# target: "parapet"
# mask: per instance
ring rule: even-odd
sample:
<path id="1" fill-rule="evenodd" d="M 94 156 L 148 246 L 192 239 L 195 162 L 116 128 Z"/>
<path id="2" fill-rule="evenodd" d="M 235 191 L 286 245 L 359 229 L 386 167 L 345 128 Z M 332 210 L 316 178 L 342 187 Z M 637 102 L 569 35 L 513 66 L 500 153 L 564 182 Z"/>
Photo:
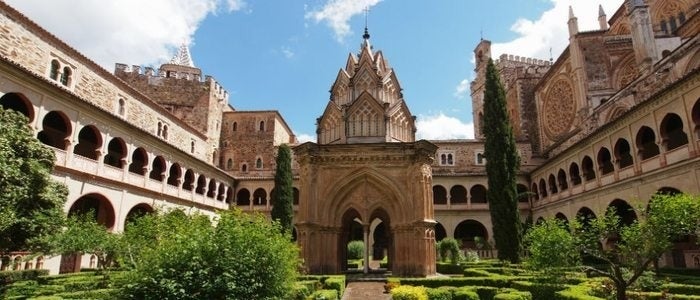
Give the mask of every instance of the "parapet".
<path id="1" fill-rule="evenodd" d="M 550 66 L 552 63 L 549 61 L 540 59 L 521 56 L 514 55 L 510 54 L 502 54 L 495 62 L 496 65 L 502 64 L 515 63 L 519 65 L 522 64 L 538 66 Z"/>

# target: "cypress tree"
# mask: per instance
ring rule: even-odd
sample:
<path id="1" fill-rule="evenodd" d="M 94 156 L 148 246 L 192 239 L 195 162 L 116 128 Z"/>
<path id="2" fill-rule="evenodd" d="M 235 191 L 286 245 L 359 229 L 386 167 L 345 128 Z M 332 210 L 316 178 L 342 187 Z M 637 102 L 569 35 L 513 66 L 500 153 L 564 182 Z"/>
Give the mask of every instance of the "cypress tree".
<path id="1" fill-rule="evenodd" d="M 483 125 L 482 131 L 485 137 L 484 155 L 486 159 L 486 171 L 488 179 L 488 190 L 487 197 L 489 204 L 493 229 L 493 234 L 499 259 L 515 263 L 520 261 L 520 253 L 522 248 L 521 223 L 517 200 L 516 176 L 520 163 L 520 159 L 518 155 L 512 128 L 507 111 L 504 89 L 493 61 L 489 59 L 486 72 L 485 90 L 483 100 L 484 104 Z"/>
<path id="2" fill-rule="evenodd" d="M 291 233 L 293 226 L 292 220 L 293 218 L 293 177 L 291 163 L 291 151 L 288 145 L 284 144 L 278 148 L 276 160 L 276 170 L 274 182 L 274 189 L 271 198 L 273 203 L 273 207 L 271 213 L 272 219 L 279 222 L 284 232 Z"/>

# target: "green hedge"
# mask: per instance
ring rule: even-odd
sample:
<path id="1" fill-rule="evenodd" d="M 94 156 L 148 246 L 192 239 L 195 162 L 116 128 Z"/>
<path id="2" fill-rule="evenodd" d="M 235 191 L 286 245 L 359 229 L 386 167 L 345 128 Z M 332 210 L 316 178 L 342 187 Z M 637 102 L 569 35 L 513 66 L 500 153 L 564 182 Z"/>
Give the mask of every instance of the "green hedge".
<path id="1" fill-rule="evenodd" d="M 392 300 L 429 300 L 427 290 L 424 286 L 413 286 L 401 285 L 391 290 Z"/>
<path id="2" fill-rule="evenodd" d="M 472 268 L 465 268 L 464 270 L 463 268 L 463 273 L 464 277 L 489 277 L 494 275 L 496 275 L 489 272 L 479 268 L 480 269 Z"/>
<path id="3" fill-rule="evenodd" d="M 689 276 L 700 277 L 700 269 L 694 268 L 660 268 L 659 270 L 661 275 L 667 274 L 684 275 Z"/>
<path id="4" fill-rule="evenodd" d="M 453 294 L 452 289 L 455 289 L 452 287 L 441 287 L 439 288 L 435 288 L 427 289 L 427 295 L 429 300 L 452 300 L 453 298 Z"/>
<path id="5" fill-rule="evenodd" d="M 94 289 L 96 290 L 91 290 L 71 292 L 61 293 L 54 295 L 56 296 L 65 298 L 70 299 L 93 299 L 100 300 L 115 299 L 117 298 L 118 290 L 116 289 Z"/>
<path id="6" fill-rule="evenodd" d="M 435 288 L 443 286 L 452 286 L 456 287 L 469 286 L 479 286 L 502 287 L 510 287 L 511 281 L 525 279 L 521 277 L 509 277 L 498 275 L 494 275 L 489 277 L 475 277 L 453 278 L 401 278 L 400 281 L 401 284 L 416 286 L 423 286 L 431 288 Z"/>
<path id="7" fill-rule="evenodd" d="M 456 264 L 458 265 L 448 263 L 438 262 L 436 265 L 436 269 L 437 273 L 444 274 L 463 274 L 464 268 L 463 266 Z"/>
<path id="8" fill-rule="evenodd" d="M 512 288 L 522 291 L 526 291 L 530 292 L 533 299 L 538 300 L 547 300 L 555 298 L 555 293 L 562 290 L 567 287 L 561 284 L 544 283 L 525 281 L 515 281 L 511 283 Z"/>
<path id="9" fill-rule="evenodd" d="M 512 290 L 504 290 L 495 295 L 494 300 L 531 300 L 533 299 L 532 295 L 528 292 L 524 291 Z"/>
<path id="10" fill-rule="evenodd" d="M 673 294 L 694 295 L 700 295 L 700 286 L 696 285 L 685 284 L 673 283 L 669 283 L 667 284 L 663 284 L 661 288 L 661 289 L 666 291 L 669 293 Z"/>
<path id="11" fill-rule="evenodd" d="M 479 294 L 471 288 L 467 287 L 462 287 L 464 288 L 457 288 L 453 290 L 453 295 L 452 300 L 480 300 L 480 298 Z"/>
<path id="12" fill-rule="evenodd" d="M 324 288 L 327 289 L 332 289 L 337 291 L 338 292 L 338 296 L 341 297 L 344 293 L 345 288 L 346 284 L 345 277 L 343 276 L 332 276 L 325 280 L 324 284 Z"/>
<path id="13" fill-rule="evenodd" d="M 329 290 L 325 289 L 323 290 L 319 290 L 313 293 L 310 299 L 315 300 L 338 300 L 339 298 L 338 291 L 336 290 Z"/>
<path id="14" fill-rule="evenodd" d="M 26 280 L 35 280 L 41 276 L 45 276 L 49 274 L 49 270 L 34 269 L 29 270 L 13 271 L 0 271 L 0 287 L 10 284 L 17 281 Z"/>
<path id="15" fill-rule="evenodd" d="M 290 296 L 292 300 L 304 300 L 312 294 L 312 290 L 310 290 L 308 286 L 302 283 L 298 282 L 293 286 L 293 289 Z"/>
<path id="16" fill-rule="evenodd" d="M 559 300 L 602 300 L 602 298 L 597 297 L 590 295 L 590 290 L 591 290 L 590 286 L 584 285 L 575 285 L 573 286 L 569 286 L 565 289 L 555 293 L 555 297 L 552 299 Z"/>

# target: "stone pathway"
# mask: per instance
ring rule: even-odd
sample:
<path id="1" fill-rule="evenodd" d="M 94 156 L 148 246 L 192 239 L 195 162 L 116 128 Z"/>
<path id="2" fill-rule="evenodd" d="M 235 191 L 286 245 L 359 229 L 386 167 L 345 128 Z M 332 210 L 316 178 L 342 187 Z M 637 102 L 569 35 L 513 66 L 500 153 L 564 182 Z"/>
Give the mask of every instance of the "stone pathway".
<path id="1" fill-rule="evenodd" d="M 347 286 L 343 296 L 341 300 L 390 300 L 391 298 L 390 294 L 384 294 L 384 282 L 350 282 Z"/>

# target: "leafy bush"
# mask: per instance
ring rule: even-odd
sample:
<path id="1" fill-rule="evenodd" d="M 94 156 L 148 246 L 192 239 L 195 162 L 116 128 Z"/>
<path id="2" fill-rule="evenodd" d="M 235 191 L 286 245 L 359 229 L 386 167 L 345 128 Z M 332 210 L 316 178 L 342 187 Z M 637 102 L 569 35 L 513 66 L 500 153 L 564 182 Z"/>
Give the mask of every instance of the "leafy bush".
<path id="1" fill-rule="evenodd" d="M 327 290 L 323 289 L 325 290 L 319 290 L 313 293 L 311 297 L 311 299 L 316 300 L 338 300 L 339 298 L 338 291 L 336 290 Z M 249 298 L 252 299 L 256 299 L 254 298 Z"/>
<path id="2" fill-rule="evenodd" d="M 555 293 L 565 288 L 565 286 L 561 284 L 543 283 L 524 281 L 516 281 L 512 283 L 512 287 L 518 290 L 530 292 L 534 299 L 554 299 Z"/>
<path id="3" fill-rule="evenodd" d="M 343 276 L 332 276 L 328 278 L 327 278 L 323 284 L 325 289 L 332 289 L 337 291 L 340 298 L 344 294 L 345 286 L 345 277 Z"/>
<path id="4" fill-rule="evenodd" d="M 453 299 L 452 292 L 449 288 L 443 287 L 439 287 L 441 288 L 434 288 L 428 289 L 426 290 L 427 294 L 429 300 L 451 300 Z"/>
<path id="5" fill-rule="evenodd" d="M 35 280 L 41 276 L 45 276 L 49 274 L 49 270 L 44 270 L 30 269 L 32 270 L 10 271 L 0 271 L 0 287 L 10 284 L 17 281 L 24 280 Z"/>
<path id="6" fill-rule="evenodd" d="M 247 214 L 237 210 L 222 212 L 215 227 L 206 216 L 187 216 L 183 214 L 170 215 L 162 231 L 155 233 L 157 238 L 150 247 L 143 248 L 135 269 L 130 276 L 121 296 L 124 299 L 220 299 L 222 294 L 231 299 L 272 299 L 287 298 L 292 292 L 297 275 L 298 257 L 298 250 L 289 237 L 280 233 L 279 226 L 260 214 Z M 160 218 L 150 215 L 142 218 Z M 144 229 L 152 233 L 152 229 Z"/>
<path id="7" fill-rule="evenodd" d="M 304 300 L 312 294 L 312 292 L 309 288 L 308 285 L 297 282 L 294 286 L 293 289 L 292 295 L 290 295 L 290 298 L 294 300 Z"/>
<path id="8" fill-rule="evenodd" d="M 420 286 L 411 286 L 401 285 L 391 290 L 392 300 L 429 300 L 426 287 Z"/>
<path id="9" fill-rule="evenodd" d="M 94 290 L 90 290 L 73 292 L 59 293 L 54 296 L 61 297 L 67 299 L 87 299 L 104 300 L 115 299 L 118 292 L 116 289 L 98 289 Z"/>
<path id="10" fill-rule="evenodd" d="M 453 291 L 453 300 L 478 300 L 480 299 L 479 294 L 471 288 L 467 287 L 462 287 L 464 288 L 458 288 L 454 290 Z"/>
<path id="11" fill-rule="evenodd" d="M 469 249 L 465 251 L 465 255 L 464 256 L 463 261 L 468 262 L 479 262 L 480 258 L 477 251 L 471 250 Z"/>
<path id="12" fill-rule="evenodd" d="M 460 252 L 460 242 L 453 238 L 448 237 L 443 239 L 437 243 L 437 247 L 438 251 L 440 257 L 443 262 L 449 259 L 452 264 L 456 264 L 459 262 Z"/>
<path id="13" fill-rule="evenodd" d="M 356 240 L 348 243 L 347 248 L 347 253 L 348 259 L 360 259 L 364 258 L 364 242 L 362 241 Z"/>
<path id="14" fill-rule="evenodd" d="M 662 284 L 661 289 L 666 291 L 672 294 L 697 295 L 700 295 L 700 286 L 696 285 L 683 284 L 673 283 Z"/>

